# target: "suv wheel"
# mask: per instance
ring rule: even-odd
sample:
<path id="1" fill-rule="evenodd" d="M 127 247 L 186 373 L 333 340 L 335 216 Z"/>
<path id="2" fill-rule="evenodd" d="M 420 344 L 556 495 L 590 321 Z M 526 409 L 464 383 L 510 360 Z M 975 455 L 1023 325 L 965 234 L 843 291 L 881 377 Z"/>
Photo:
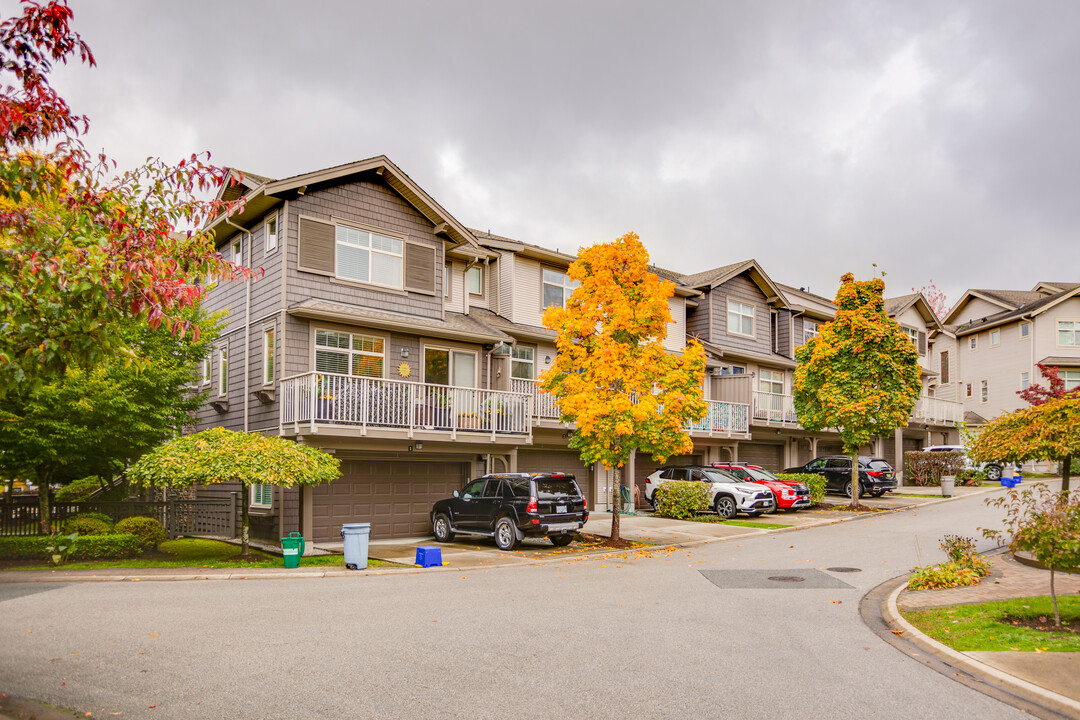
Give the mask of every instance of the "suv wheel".
<path id="1" fill-rule="evenodd" d="M 513 550 L 518 543 L 517 530 L 514 523 L 510 517 L 505 516 L 496 521 L 495 532 L 495 541 L 497 546 L 500 550 L 507 551 Z"/>
<path id="2" fill-rule="evenodd" d="M 652 497 L 648 499 L 652 507 L 654 512 L 659 511 L 659 507 L 658 500 L 656 496 L 656 491 L 654 491 Z"/>
<path id="3" fill-rule="evenodd" d="M 562 534 L 548 537 L 556 547 L 561 547 L 568 546 L 572 541 L 574 536 L 571 534 Z"/>
<path id="4" fill-rule="evenodd" d="M 886 490 L 875 490 L 870 493 L 873 497 L 878 498 L 882 497 L 885 494 Z"/>
<path id="5" fill-rule="evenodd" d="M 451 529 L 451 525 L 448 518 L 445 514 L 441 513 L 434 518 L 433 527 L 435 539 L 439 542 L 448 542 L 453 541 L 455 536 Z"/>
<path id="6" fill-rule="evenodd" d="M 722 517 L 726 520 L 734 518 L 736 514 L 736 505 L 732 498 L 725 496 L 717 496 L 714 503 L 714 508 L 718 516 Z"/>
<path id="7" fill-rule="evenodd" d="M 986 467 L 986 472 L 987 480 L 992 481 L 1000 481 L 1002 474 L 1002 469 L 997 466 L 991 465 Z"/>

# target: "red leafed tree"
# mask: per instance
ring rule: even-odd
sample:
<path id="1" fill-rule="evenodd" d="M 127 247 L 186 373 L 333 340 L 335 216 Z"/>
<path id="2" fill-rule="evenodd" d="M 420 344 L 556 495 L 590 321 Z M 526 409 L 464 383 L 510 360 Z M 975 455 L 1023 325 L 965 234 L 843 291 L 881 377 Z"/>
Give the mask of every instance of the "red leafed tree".
<path id="1" fill-rule="evenodd" d="M 228 278 L 251 272 L 224 262 L 215 252 L 212 237 L 204 232 L 177 228 L 201 228 L 216 214 L 235 211 L 231 204 L 195 198 L 195 192 L 207 196 L 229 178 L 227 170 L 208 165 L 208 155 L 194 155 L 172 166 L 155 159 L 136 169 L 120 173 L 104 155 L 90 157 L 78 138 L 90 127 L 88 118 L 75 114 L 48 82 L 54 64 L 76 59 L 93 67 L 94 59 L 89 47 L 71 27 L 72 13 L 65 0 L 40 3 L 24 0 L 21 14 L 0 23 L 0 321 L 0 396 L 17 386 L 24 391 L 61 376 L 68 367 L 87 367 L 119 355 L 132 356 L 114 331 L 118 325 L 138 321 L 180 333 L 199 330 L 183 320 L 180 311 L 199 302 L 202 292 L 196 279 L 209 273 Z"/>
<path id="2" fill-rule="evenodd" d="M 1063 398 L 1080 398 L 1080 387 L 1066 391 L 1065 382 L 1059 377 L 1059 368 L 1037 363 L 1037 367 L 1048 385 L 1031 384 L 1028 388 L 1017 393 L 1027 402 L 1032 405 L 1041 405 L 1051 400 Z"/>
<path id="3" fill-rule="evenodd" d="M 931 278 L 930 284 L 926 285 L 919 289 L 912 288 L 912 292 L 921 292 L 935 314 L 939 321 L 943 321 L 947 315 L 950 308 L 945 294 L 937 288 Z"/>

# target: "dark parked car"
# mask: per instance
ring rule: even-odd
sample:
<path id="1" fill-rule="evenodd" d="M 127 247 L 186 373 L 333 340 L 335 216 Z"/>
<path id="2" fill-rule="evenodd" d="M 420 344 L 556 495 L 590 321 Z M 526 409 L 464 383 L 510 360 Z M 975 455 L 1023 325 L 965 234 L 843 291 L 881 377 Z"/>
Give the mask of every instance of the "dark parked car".
<path id="1" fill-rule="evenodd" d="M 573 475 L 557 473 L 507 473 L 487 475 L 470 482 L 460 491 L 454 491 L 453 497 L 436 502 L 431 513 L 434 534 L 438 542 L 451 542 L 457 534 L 493 537 L 500 550 L 511 550 L 525 537 L 548 537 L 557 546 L 567 546 L 588 519 L 587 503 Z"/>
<path id="2" fill-rule="evenodd" d="M 811 473 L 824 475 L 826 479 L 826 491 L 840 492 L 851 497 L 851 466 L 849 456 L 833 455 L 816 458 L 804 466 L 786 469 L 784 473 Z M 883 459 L 866 456 L 859 456 L 859 471 L 860 493 L 879 497 L 898 486 L 893 468 Z"/>

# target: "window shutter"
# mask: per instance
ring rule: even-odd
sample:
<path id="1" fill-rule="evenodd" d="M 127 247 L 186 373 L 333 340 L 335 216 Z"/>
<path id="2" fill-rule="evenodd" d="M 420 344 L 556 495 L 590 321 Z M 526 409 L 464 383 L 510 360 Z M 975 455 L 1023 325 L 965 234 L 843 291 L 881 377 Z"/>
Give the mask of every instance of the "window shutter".
<path id="1" fill-rule="evenodd" d="M 335 227 L 331 224 L 301 217 L 299 227 L 298 251 L 299 253 L 298 268 L 331 274 L 335 273 Z"/>
<path id="2" fill-rule="evenodd" d="M 918 334 L 918 349 L 919 355 L 926 355 L 927 347 L 927 336 L 925 332 L 920 331 Z"/>
<path id="3" fill-rule="evenodd" d="M 405 289 L 434 295 L 436 290 L 436 249 L 430 246 L 411 242 L 407 242 L 405 246 L 405 276 L 404 283 Z"/>

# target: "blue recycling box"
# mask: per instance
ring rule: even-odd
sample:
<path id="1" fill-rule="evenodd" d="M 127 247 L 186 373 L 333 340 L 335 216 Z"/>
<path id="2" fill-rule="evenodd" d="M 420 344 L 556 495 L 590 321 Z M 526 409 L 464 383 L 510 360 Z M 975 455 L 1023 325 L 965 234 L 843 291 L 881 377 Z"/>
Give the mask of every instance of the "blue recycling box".
<path id="1" fill-rule="evenodd" d="M 442 566 L 441 553 L 441 548 L 432 546 L 417 546 L 416 553 L 415 565 L 421 567 L 437 567 Z"/>
<path id="2" fill-rule="evenodd" d="M 346 568 L 351 570 L 364 569 L 368 568 L 368 548 L 370 529 L 370 523 L 347 523 L 342 525 L 341 535 L 343 539 L 344 560 Z"/>

